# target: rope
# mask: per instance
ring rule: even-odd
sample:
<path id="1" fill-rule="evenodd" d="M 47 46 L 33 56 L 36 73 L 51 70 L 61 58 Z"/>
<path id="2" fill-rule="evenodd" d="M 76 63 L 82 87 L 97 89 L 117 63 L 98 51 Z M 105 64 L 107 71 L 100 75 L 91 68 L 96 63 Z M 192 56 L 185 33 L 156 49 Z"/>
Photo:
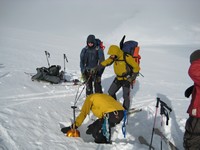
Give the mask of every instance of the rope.
<path id="1" fill-rule="evenodd" d="M 124 136 L 125 139 L 126 137 L 126 124 L 127 116 L 127 112 L 128 111 L 124 110 L 124 119 L 122 127 L 122 132 Z"/>
<path id="2" fill-rule="evenodd" d="M 104 116 L 104 121 L 102 126 L 103 134 L 106 138 L 107 142 L 109 142 L 110 138 L 109 140 L 110 135 L 109 130 L 109 125 L 108 120 L 109 116 L 107 115 Z"/>

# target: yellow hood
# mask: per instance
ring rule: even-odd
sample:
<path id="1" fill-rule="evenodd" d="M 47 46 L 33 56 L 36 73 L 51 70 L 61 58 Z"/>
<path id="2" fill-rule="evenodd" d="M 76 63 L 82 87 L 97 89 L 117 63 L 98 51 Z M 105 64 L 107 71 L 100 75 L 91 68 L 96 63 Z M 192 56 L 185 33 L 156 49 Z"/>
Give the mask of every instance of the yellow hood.
<path id="1" fill-rule="evenodd" d="M 109 47 L 108 54 L 109 55 L 116 55 L 119 59 L 123 54 L 123 53 L 121 49 L 117 46 L 116 45 L 112 45 Z"/>

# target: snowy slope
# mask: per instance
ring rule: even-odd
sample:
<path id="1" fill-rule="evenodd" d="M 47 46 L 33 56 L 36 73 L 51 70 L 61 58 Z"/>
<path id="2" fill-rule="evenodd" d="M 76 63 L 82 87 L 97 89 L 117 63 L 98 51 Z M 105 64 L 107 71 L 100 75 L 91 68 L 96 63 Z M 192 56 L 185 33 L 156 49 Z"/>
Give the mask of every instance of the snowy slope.
<path id="1" fill-rule="evenodd" d="M 29 1 L 22 0 L 16 1 L 10 1 L 2 0 L 0 3 L 0 149 L 17 150 L 37 149 L 42 150 L 56 150 L 77 149 L 86 150 L 91 149 L 114 150 L 125 149 L 129 150 L 136 149 L 147 149 L 147 146 L 139 144 L 138 138 L 141 134 L 150 142 L 151 135 L 156 107 L 156 98 L 159 97 L 173 109 L 168 126 L 163 126 L 162 131 L 179 149 L 183 149 L 182 144 L 182 140 L 185 122 L 188 116 L 186 112 L 190 99 L 186 99 L 183 94 L 185 89 L 192 84 L 193 84 L 187 73 L 189 65 L 189 54 L 200 47 L 200 20 L 198 16 L 199 12 L 198 6 L 200 2 L 197 0 L 189 1 L 185 0 L 167 1 L 160 1 L 156 0 L 149 2 L 143 0 L 133 1 L 129 0 L 118 2 L 111 0 L 94 1 L 90 0 L 80 1 L 53 0 Z M 93 143 L 93 138 L 85 133 L 87 126 L 92 122 L 93 116 L 88 116 L 79 130 L 81 133 L 81 138 L 69 138 L 64 136 L 60 131 L 60 127 L 70 125 L 73 115 L 71 107 L 74 103 L 76 92 L 84 87 L 59 85 L 53 85 L 46 83 L 33 82 L 24 72 L 35 73 L 37 67 L 48 66 L 44 52 L 45 50 L 51 52 L 50 63 L 59 65 L 63 68 L 63 54 L 67 55 L 69 61 L 66 65 L 66 71 L 78 78 L 80 77 L 79 62 L 79 55 L 81 50 L 85 45 L 86 38 L 91 33 L 102 39 L 106 47 L 105 54 L 111 44 L 118 44 L 124 34 L 129 39 L 134 39 L 139 41 L 141 48 L 141 72 L 144 76 L 139 77 L 134 88 L 131 93 L 132 107 L 142 108 L 143 111 L 130 116 L 127 128 L 127 134 L 125 139 L 121 131 L 122 124 L 117 125 L 112 131 L 113 145 L 100 145 Z M 106 93 L 114 77 L 113 68 L 107 67 L 102 78 L 103 91 Z M 156 149 L 160 149 L 160 136 L 154 135 L 153 145 Z M 80 109 L 86 96 L 84 91 L 77 104 Z M 161 128 L 161 118 L 158 110 L 156 122 L 156 127 Z M 122 93 L 120 90 L 117 95 L 118 99 L 122 102 Z M 168 149 L 167 145 L 163 143 L 163 149 Z M 78 116 L 79 111 L 75 112 Z"/>

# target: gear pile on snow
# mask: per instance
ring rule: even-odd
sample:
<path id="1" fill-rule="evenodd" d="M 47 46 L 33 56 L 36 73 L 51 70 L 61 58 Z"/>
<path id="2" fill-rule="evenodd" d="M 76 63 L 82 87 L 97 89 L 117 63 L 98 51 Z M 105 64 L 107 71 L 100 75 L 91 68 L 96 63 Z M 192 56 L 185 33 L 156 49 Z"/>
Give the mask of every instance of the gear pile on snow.
<path id="1" fill-rule="evenodd" d="M 43 81 L 48 82 L 54 84 L 58 84 L 64 82 L 70 82 L 67 78 L 65 70 L 65 62 L 68 62 L 66 55 L 64 53 L 64 71 L 61 71 L 61 66 L 59 65 L 50 65 L 49 61 L 50 55 L 50 53 L 46 51 L 45 50 L 46 60 L 47 58 L 48 67 L 42 67 L 36 68 L 37 72 L 36 74 L 31 77 L 32 81 Z M 79 81 L 80 80 L 76 79 L 71 82 L 75 83 L 78 83 Z"/>

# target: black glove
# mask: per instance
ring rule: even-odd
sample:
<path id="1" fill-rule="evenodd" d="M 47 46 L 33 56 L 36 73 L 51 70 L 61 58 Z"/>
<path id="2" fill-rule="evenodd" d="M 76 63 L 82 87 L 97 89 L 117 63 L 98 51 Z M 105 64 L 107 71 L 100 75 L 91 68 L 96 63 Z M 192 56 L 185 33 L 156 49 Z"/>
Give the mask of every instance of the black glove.
<path id="1" fill-rule="evenodd" d="M 65 135 L 70 129 L 71 131 L 71 126 L 67 127 L 65 127 L 61 129 L 61 133 L 62 131 Z"/>
<path id="2" fill-rule="evenodd" d="M 61 129 L 61 133 L 62 132 L 65 134 L 70 130 L 73 128 L 73 123 L 71 126 L 65 127 Z M 75 126 L 75 130 L 76 129 L 79 127 Z"/>
<path id="3" fill-rule="evenodd" d="M 184 94 L 186 98 L 189 98 L 192 93 L 194 86 L 193 84 L 192 86 L 191 86 L 186 89 Z"/>

